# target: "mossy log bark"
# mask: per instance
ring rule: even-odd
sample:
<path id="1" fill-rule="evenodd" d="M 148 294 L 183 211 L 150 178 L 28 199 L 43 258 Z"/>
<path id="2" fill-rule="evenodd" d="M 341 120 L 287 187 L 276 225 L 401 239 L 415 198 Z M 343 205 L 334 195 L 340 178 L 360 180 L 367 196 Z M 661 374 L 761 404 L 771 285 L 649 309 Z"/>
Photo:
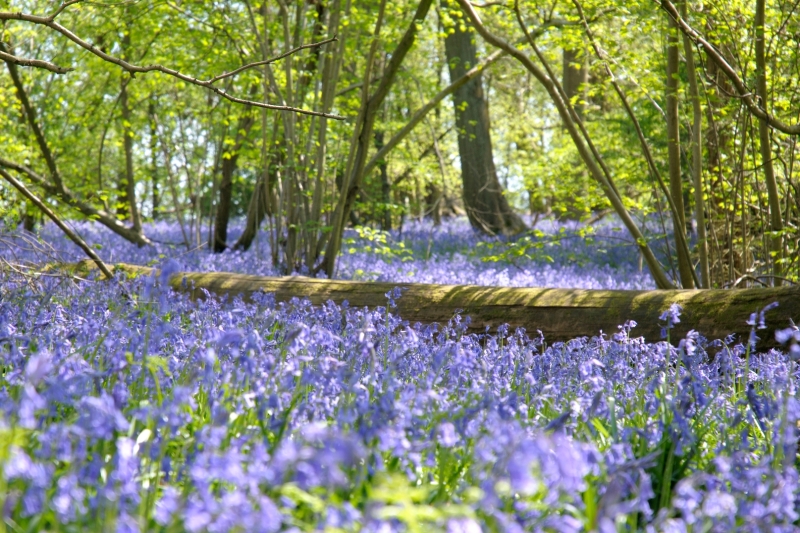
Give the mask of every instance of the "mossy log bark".
<path id="1" fill-rule="evenodd" d="M 661 340 L 661 325 L 657 317 L 674 302 L 684 307 L 680 322 L 669 334 L 673 343 L 682 338 L 692 328 L 711 340 L 733 334 L 745 341 L 751 329 L 746 323 L 750 314 L 777 300 L 779 306 L 767 313 L 767 329 L 758 330 L 760 350 L 775 346 L 774 329 L 789 327 L 790 320 L 800 321 L 800 286 L 750 289 L 717 290 L 653 290 L 647 291 L 517 288 L 328 280 L 302 277 L 267 277 L 219 272 L 209 273 L 188 272 L 174 274 L 170 279 L 171 286 L 196 298 L 203 297 L 202 288 L 218 296 L 242 295 L 246 299 L 257 291 L 274 293 L 277 301 L 288 301 L 295 297 L 307 298 L 316 306 L 330 300 L 338 304 L 346 300 L 351 307 L 387 306 L 385 294 L 395 287 L 404 289 L 394 312 L 412 323 L 446 323 L 457 313 L 471 317 L 470 330 L 477 332 L 506 323 L 513 328 L 524 327 L 530 336 L 541 330 L 548 343 L 604 333 L 610 335 L 618 331 L 618 326 L 634 319 L 638 324 L 631 334 L 651 342 Z M 153 268 L 116 263 L 115 270 L 134 275 L 151 275 Z M 84 260 L 78 270 L 95 269 L 95 265 Z"/>

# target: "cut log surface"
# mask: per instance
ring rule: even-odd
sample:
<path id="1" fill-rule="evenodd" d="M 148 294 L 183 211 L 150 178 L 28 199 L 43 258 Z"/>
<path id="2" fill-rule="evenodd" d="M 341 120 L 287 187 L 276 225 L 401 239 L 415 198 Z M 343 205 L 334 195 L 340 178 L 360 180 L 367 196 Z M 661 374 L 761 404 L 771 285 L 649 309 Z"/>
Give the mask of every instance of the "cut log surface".
<path id="1" fill-rule="evenodd" d="M 747 340 L 751 327 L 746 323 L 751 314 L 775 301 L 780 305 L 766 313 L 766 329 L 757 330 L 759 351 L 776 345 L 774 335 L 775 329 L 785 328 L 800 320 L 800 286 L 746 289 L 670 290 L 652 290 L 646 291 L 522 288 L 404 283 L 368 282 L 319 279 L 298 276 L 270 277 L 218 272 L 209 273 L 183 272 L 171 275 L 170 285 L 177 290 L 189 292 L 193 298 L 203 297 L 202 288 L 219 296 L 241 295 L 246 299 L 255 292 L 273 293 L 278 301 L 286 302 L 294 298 L 306 298 L 316 306 L 330 300 L 338 304 L 347 301 L 351 307 L 375 307 L 387 305 L 386 293 L 397 287 L 403 289 L 393 312 L 411 323 L 446 323 L 458 313 L 471 318 L 469 329 L 474 332 L 493 331 L 502 324 L 524 328 L 530 336 L 536 336 L 540 330 L 548 343 L 604 333 L 610 337 L 629 319 L 638 322 L 630 336 L 643 336 L 647 342 L 660 341 L 663 325 L 658 316 L 674 302 L 683 308 L 679 323 L 669 333 L 674 344 L 692 328 L 712 341 L 735 333 L 738 341 Z M 136 275 L 150 275 L 153 268 L 118 263 L 114 269 Z M 81 261 L 80 270 L 95 268 L 93 264 Z"/>

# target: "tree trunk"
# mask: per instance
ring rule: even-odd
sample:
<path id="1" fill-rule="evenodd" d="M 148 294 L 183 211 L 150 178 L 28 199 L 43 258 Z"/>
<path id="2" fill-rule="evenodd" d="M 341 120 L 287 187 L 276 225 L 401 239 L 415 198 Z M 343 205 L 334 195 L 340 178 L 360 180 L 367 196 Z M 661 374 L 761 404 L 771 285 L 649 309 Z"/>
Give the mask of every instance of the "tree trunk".
<path id="1" fill-rule="evenodd" d="M 38 216 L 37 211 L 33 206 L 30 206 L 27 202 L 22 205 L 24 210 L 22 216 L 23 229 L 28 232 L 34 232 L 35 229 L 40 217 Z"/>
<path id="2" fill-rule="evenodd" d="M 122 78 L 120 101 L 123 136 L 123 144 L 125 160 L 125 166 L 124 185 L 126 192 L 125 196 L 129 206 L 128 211 L 133 230 L 141 233 L 141 218 L 136 197 L 135 187 L 136 185 L 133 164 L 133 133 L 131 121 L 131 111 L 129 107 L 128 88 L 129 83 L 134 79 L 125 73 Z M 128 59 L 128 51 L 131 45 L 130 36 L 130 26 L 123 36 L 121 44 L 123 53 L 123 59 Z"/>
<path id="3" fill-rule="evenodd" d="M 227 246 L 227 231 L 230 215 L 232 195 L 232 178 L 237 166 L 238 157 L 238 153 L 232 153 L 229 158 L 223 158 L 221 171 L 222 175 L 218 190 L 218 199 L 215 217 L 214 232 L 214 242 L 213 249 L 214 253 L 220 253 L 226 250 Z"/>
<path id="4" fill-rule="evenodd" d="M 413 44 L 432 3 L 432 0 L 420 0 L 411 23 L 393 51 L 384 71 L 378 87 L 370 97 L 368 84 L 363 85 L 362 104 L 352 142 L 352 146 L 343 183 L 343 187 L 332 218 L 332 226 L 325 250 L 324 258 L 316 270 L 323 270 L 329 278 L 334 277 L 336 260 L 340 250 L 345 221 L 349 218 L 363 180 L 364 173 L 370 146 L 373 142 L 372 134 L 377 112 L 388 94 L 403 61 Z M 385 10 L 386 0 L 382 0 L 364 75 L 365 80 L 373 79 L 371 72 L 379 41 L 380 31 Z"/>
<path id="5" fill-rule="evenodd" d="M 706 228 L 704 189 L 702 174 L 703 163 L 702 154 L 702 112 L 700 95 L 695 68 L 693 45 L 688 37 L 684 35 L 683 41 L 690 95 L 692 100 L 693 114 L 692 139 L 692 166 L 695 209 L 695 218 L 697 226 L 697 244 L 700 260 L 700 274 L 701 288 L 710 288 L 710 272 L 708 256 L 708 246 Z M 681 5 L 682 11 L 685 17 L 688 2 L 684 0 Z"/>
<path id="6" fill-rule="evenodd" d="M 770 229 L 772 233 L 770 240 L 771 250 L 772 273 L 776 276 L 782 276 L 782 263 L 783 247 L 781 233 L 783 229 L 783 223 L 781 211 L 781 204 L 774 170 L 771 143 L 770 128 L 765 119 L 759 119 L 759 132 L 760 152 L 768 194 L 768 199 L 770 215 Z M 755 44 L 757 77 L 756 90 L 758 96 L 764 109 L 768 109 L 767 102 L 768 97 L 766 75 L 765 38 L 765 0 L 757 0 L 756 4 L 755 25 L 756 40 Z"/>
<path id="7" fill-rule="evenodd" d="M 148 112 L 150 135 L 149 143 L 151 159 L 151 188 L 152 216 L 153 220 L 157 220 L 160 206 L 160 185 L 158 177 L 158 138 L 156 112 L 154 97 L 151 97 L 148 106 Z"/>
<path id="8" fill-rule="evenodd" d="M 274 214 L 276 201 L 273 189 L 277 179 L 277 168 L 283 164 L 283 158 L 273 152 L 266 164 L 267 167 L 258 179 L 249 204 L 244 231 L 233 247 L 234 250 L 247 251 L 251 245 L 265 217 Z M 282 148 L 277 147 L 278 151 L 283 154 Z"/>
<path id="9" fill-rule="evenodd" d="M 288 302 L 294 297 L 307 298 L 316 306 L 331 301 L 340 304 L 347 299 L 351 308 L 387 306 L 386 293 L 399 286 L 404 292 L 396 301 L 398 307 L 390 311 L 411 322 L 446 324 L 458 312 L 472 318 L 468 330 L 478 333 L 505 324 L 526 329 L 530 336 L 541 330 L 547 342 L 564 341 L 583 336 L 612 335 L 629 319 L 639 323 L 631 332 L 631 337 L 643 336 L 649 343 L 662 340 L 659 315 L 675 302 L 683 307 L 681 320 L 670 332 L 670 341 L 675 344 L 693 328 L 710 340 L 721 339 L 733 333 L 743 342 L 747 341 L 751 327 L 746 324 L 751 313 L 777 300 L 779 306 L 766 315 L 766 329 L 758 330 L 759 350 L 775 346 L 775 329 L 789 327 L 790 321 L 800 315 L 800 286 L 749 289 L 665 290 L 646 291 L 520 288 L 326 280 L 295 276 L 279 278 L 219 272 L 208 273 L 188 272 L 173 274 L 169 283 L 174 290 L 191 293 L 194 298 L 203 297 L 203 289 L 220 297 L 242 295 L 246 299 L 258 292 L 274 293 L 277 301 Z M 152 275 L 153 268 L 134 265 L 116 264 L 115 270 L 141 275 Z M 78 272 L 95 267 L 88 260 L 77 264 Z M 74 270 L 76 264 L 64 266 Z"/>
<path id="10" fill-rule="evenodd" d="M 678 107 L 679 71 L 679 36 L 677 27 L 674 21 L 670 18 L 667 30 L 668 34 L 666 56 L 666 107 L 669 171 L 670 193 L 676 209 L 673 215 L 673 232 L 686 235 L 685 213 L 681 172 L 680 143 L 680 127 Z M 691 259 L 683 248 L 677 247 L 679 274 L 682 288 L 693 288 L 694 284 Z"/>
<path id="11" fill-rule="evenodd" d="M 570 49 L 564 48 L 562 56 L 563 63 L 562 68 L 562 85 L 565 93 L 570 102 L 574 102 L 573 106 L 577 114 L 583 119 L 584 105 L 581 101 L 582 97 L 575 99 L 580 93 L 582 86 L 586 84 L 588 80 L 588 70 L 586 67 L 585 55 L 576 49 Z"/>
<path id="12" fill-rule="evenodd" d="M 526 226 L 520 217 L 512 211 L 499 183 L 493 159 L 488 104 L 483 92 L 482 79 L 480 74 L 454 92 L 453 99 L 461 164 L 464 203 L 470 223 L 475 229 L 491 235 L 513 235 L 525 230 Z M 468 26 L 463 32 L 457 24 L 445 38 L 445 48 L 451 82 L 461 77 L 477 63 L 477 51 L 473 33 Z"/>
<path id="13" fill-rule="evenodd" d="M 427 193 L 425 197 L 425 214 L 430 216 L 434 226 L 440 226 L 442 221 L 443 194 L 440 188 L 434 183 L 432 183 L 427 186 Z"/>
<path id="14" fill-rule="evenodd" d="M 380 222 L 382 231 L 390 231 L 392 228 L 392 220 L 390 207 L 391 205 L 391 184 L 388 175 L 388 166 L 386 160 L 382 159 L 377 164 L 380 175 L 381 190 L 382 210 L 380 213 Z M 380 150 L 384 145 L 384 130 L 379 130 L 374 132 L 374 142 L 376 150 Z"/>
<path id="15" fill-rule="evenodd" d="M 221 170 L 221 180 L 218 187 L 218 199 L 215 217 L 213 240 L 213 253 L 222 253 L 227 247 L 227 230 L 230 217 L 232 194 L 232 180 L 237 167 L 239 151 L 254 123 L 254 119 L 250 110 L 246 110 L 237 122 L 235 142 L 227 154 L 230 157 L 222 157 Z"/>

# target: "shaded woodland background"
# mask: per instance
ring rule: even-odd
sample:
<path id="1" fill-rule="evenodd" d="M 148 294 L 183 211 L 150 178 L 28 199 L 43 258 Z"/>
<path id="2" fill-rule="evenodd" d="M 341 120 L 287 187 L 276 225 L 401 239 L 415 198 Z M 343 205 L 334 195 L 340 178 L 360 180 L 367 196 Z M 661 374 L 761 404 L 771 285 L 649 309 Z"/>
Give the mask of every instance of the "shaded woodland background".
<path id="1" fill-rule="evenodd" d="M 590 222 L 612 212 L 636 242 L 658 288 L 765 285 L 795 282 L 800 275 L 797 223 L 800 212 L 800 173 L 796 168 L 800 77 L 800 20 L 797 1 L 716 2 L 586 1 L 522 2 L 309 0 L 268 2 L 134 1 L 100 4 L 71 0 L 59 5 L 52 2 L 15 2 L 0 8 L 0 59 L 6 64 L 0 82 L 0 210 L 4 225 L 35 229 L 43 216 L 17 185 L 23 185 L 64 219 L 91 218 L 141 247 L 151 243 L 142 222 L 163 219 L 177 222 L 186 248 L 206 247 L 213 252 L 250 248 L 259 226 L 269 228 L 271 262 L 282 270 L 334 275 L 345 226 L 397 229 L 410 218 L 466 215 L 477 232 L 514 239 L 531 229 L 520 215 L 569 217 Z M 227 235 L 232 217 L 246 217 L 245 233 L 234 242 Z M 645 225 L 660 228 L 660 236 L 644 230 Z"/>

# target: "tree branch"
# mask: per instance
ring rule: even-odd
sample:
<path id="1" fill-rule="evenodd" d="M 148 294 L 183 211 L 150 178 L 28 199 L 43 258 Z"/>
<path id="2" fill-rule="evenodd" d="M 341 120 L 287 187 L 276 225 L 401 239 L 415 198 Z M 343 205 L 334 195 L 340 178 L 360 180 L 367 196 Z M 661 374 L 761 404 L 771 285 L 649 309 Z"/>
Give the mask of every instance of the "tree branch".
<path id="1" fill-rule="evenodd" d="M 106 265 L 84 240 L 59 219 L 57 215 L 51 210 L 37 197 L 32 193 L 20 182 L 5 170 L 0 167 L 0 175 L 20 192 L 24 196 L 55 223 L 67 236 L 71 240 L 80 247 L 89 258 L 93 260 L 102 273 L 109 279 L 113 278 L 113 275 Z"/>
<path id="2" fill-rule="evenodd" d="M 40 68 L 50 71 L 57 74 L 64 74 L 73 70 L 73 68 L 65 68 L 46 61 L 34 59 L 28 59 L 19 57 L 6 52 L 0 51 L 0 59 L 8 63 L 20 66 Z"/>
<path id="3" fill-rule="evenodd" d="M 495 47 L 505 51 L 523 65 L 547 91 L 585 164 L 593 177 L 600 185 L 617 213 L 630 233 L 635 239 L 647 263 L 656 284 L 661 289 L 674 288 L 674 285 L 668 278 L 627 209 L 595 159 L 593 155 L 584 142 L 572 115 L 574 113 L 568 101 L 564 101 L 553 79 L 538 67 L 528 56 L 513 45 L 488 30 L 468 0 L 456 0 L 472 25 L 485 41 Z"/>
<path id="4" fill-rule="evenodd" d="M 259 66 L 270 64 L 293 54 L 304 49 L 318 47 L 339 40 L 335 35 L 333 37 L 319 42 L 306 44 L 295 48 L 277 56 L 269 59 L 247 64 L 230 72 L 221 74 L 207 81 L 210 83 L 215 83 L 215 82 L 228 77 L 233 76 L 245 70 Z"/>
<path id="5" fill-rule="evenodd" d="M 46 163 L 52 179 L 55 184 L 56 190 L 61 191 L 63 186 L 61 178 L 56 165 L 55 159 L 44 136 L 43 132 L 39 124 L 35 108 L 31 104 L 24 86 L 18 71 L 14 63 L 8 62 L 6 64 L 13 83 L 16 90 L 16 94 L 23 108 L 27 122 L 34 134 L 34 136 Z M 9 52 L 4 43 L 0 42 L 0 52 Z"/>
<path id="6" fill-rule="evenodd" d="M 0 167 L 11 169 L 23 174 L 49 194 L 57 197 L 70 206 L 74 207 L 90 219 L 98 222 L 124 238 L 140 246 L 152 244 L 145 235 L 127 227 L 113 215 L 81 200 L 70 190 L 64 186 L 59 188 L 29 167 L 0 158 Z"/>
<path id="7" fill-rule="evenodd" d="M 800 135 L 800 123 L 791 125 L 785 123 L 771 114 L 763 106 L 766 102 L 760 102 L 754 95 L 755 91 L 749 89 L 733 68 L 716 48 L 682 18 L 676 6 L 669 0 L 653 0 L 660 3 L 661 8 L 674 20 L 681 31 L 697 45 L 703 48 L 706 53 L 717 65 L 731 82 L 736 90 L 738 96 L 745 104 L 751 114 L 765 121 L 772 127 L 784 133 L 791 135 Z"/>
<path id="8" fill-rule="evenodd" d="M 451 94 L 477 76 L 489 66 L 507 54 L 501 50 L 496 50 L 473 67 L 460 78 L 452 83 L 437 94 L 427 103 L 423 107 L 416 111 L 403 128 L 396 133 L 371 159 L 366 165 L 362 175 L 368 175 L 382 159 L 401 142 L 428 113 L 433 109 L 447 96 Z"/>
<path id="9" fill-rule="evenodd" d="M 205 88 L 218 95 L 232 102 L 266 109 L 291 112 L 340 120 L 345 120 L 344 116 L 307 110 L 289 106 L 272 104 L 239 98 L 232 95 L 225 91 L 214 86 L 212 81 L 204 81 L 159 64 L 144 66 L 135 65 L 105 52 L 81 38 L 71 31 L 53 20 L 54 16 L 40 16 L 17 12 L 0 12 L 0 21 L 15 20 L 45 26 L 61 34 L 79 46 L 107 62 L 114 64 L 131 74 L 132 77 L 139 73 L 159 72 L 193 85 Z"/>

